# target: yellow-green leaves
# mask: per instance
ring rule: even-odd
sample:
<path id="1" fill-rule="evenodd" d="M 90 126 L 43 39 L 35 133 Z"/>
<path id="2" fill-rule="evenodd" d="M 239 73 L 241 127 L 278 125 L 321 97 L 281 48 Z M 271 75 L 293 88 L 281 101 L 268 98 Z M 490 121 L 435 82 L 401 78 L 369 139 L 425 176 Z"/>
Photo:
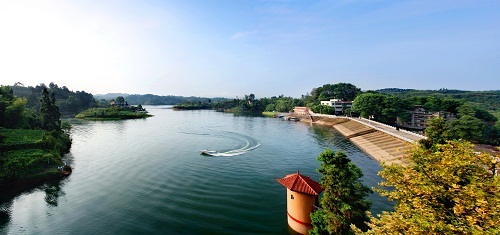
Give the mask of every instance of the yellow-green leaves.
<path id="1" fill-rule="evenodd" d="M 369 234 L 500 234 L 500 180 L 493 172 L 497 159 L 487 154 L 474 152 L 470 143 L 463 141 L 450 141 L 443 144 L 438 144 L 433 151 L 417 146 L 408 154 L 412 162 L 407 166 L 392 165 L 384 167 L 380 174 L 385 180 L 381 185 L 392 187 L 393 190 L 377 189 L 380 193 L 397 202 L 394 212 L 384 213 L 377 218 L 371 217 Z"/>

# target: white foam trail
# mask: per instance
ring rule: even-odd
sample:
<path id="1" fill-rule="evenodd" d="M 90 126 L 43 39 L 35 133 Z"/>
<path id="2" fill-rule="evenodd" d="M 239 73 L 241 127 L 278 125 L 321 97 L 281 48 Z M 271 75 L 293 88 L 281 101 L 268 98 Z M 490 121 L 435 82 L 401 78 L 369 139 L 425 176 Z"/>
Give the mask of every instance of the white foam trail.
<path id="1" fill-rule="evenodd" d="M 243 148 L 235 150 L 231 150 L 231 151 L 217 153 L 212 155 L 213 156 L 235 156 L 243 154 L 248 152 L 254 149 L 255 149 L 260 146 L 260 143 L 258 143 L 254 146 L 250 147 L 248 147 L 248 145 Z"/>
<path id="2" fill-rule="evenodd" d="M 180 133 L 198 135 L 205 135 L 226 138 L 235 139 L 233 138 L 241 139 L 246 143 L 243 147 L 236 149 L 225 151 L 224 150 L 220 151 L 212 149 L 209 151 L 213 151 L 217 153 L 210 153 L 210 156 L 235 156 L 244 154 L 259 147 L 260 143 L 256 140 L 249 136 L 244 135 L 234 132 L 221 132 L 224 133 L 228 133 L 229 135 L 226 134 L 216 133 L 211 132 L 207 133 L 191 132 L 182 130 Z"/>

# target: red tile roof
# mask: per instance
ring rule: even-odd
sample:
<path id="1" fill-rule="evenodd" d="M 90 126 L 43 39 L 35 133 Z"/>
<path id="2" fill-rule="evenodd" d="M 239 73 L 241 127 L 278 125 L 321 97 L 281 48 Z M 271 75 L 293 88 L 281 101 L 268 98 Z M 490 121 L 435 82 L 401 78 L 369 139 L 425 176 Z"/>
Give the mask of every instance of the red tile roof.
<path id="1" fill-rule="evenodd" d="M 298 170 L 297 173 L 293 174 L 286 175 L 285 177 L 280 179 L 276 179 L 276 181 L 284 186 L 289 189 L 293 191 L 299 192 L 311 195 L 319 195 L 323 189 L 319 183 L 313 180 L 306 176 L 302 175 L 301 175 Z"/>

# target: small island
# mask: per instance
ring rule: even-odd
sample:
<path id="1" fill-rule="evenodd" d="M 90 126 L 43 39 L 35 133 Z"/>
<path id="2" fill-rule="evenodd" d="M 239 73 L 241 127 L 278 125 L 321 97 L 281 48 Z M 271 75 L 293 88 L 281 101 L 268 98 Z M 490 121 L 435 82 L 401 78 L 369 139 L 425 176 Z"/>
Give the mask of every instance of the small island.
<path id="1" fill-rule="evenodd" d="M 75 116 L 76 118 L 94 120 L 115 120 L 134 119 L 145 118 L 153 116 L 144 109 L 141 104 L 135 106 L 129 105 L 122 97 L 118 97 L 122 99 L 112 100 L 110 103 L 109 107 L 103 108 L 92 108 L 85 110 L 81 112 Z"/>

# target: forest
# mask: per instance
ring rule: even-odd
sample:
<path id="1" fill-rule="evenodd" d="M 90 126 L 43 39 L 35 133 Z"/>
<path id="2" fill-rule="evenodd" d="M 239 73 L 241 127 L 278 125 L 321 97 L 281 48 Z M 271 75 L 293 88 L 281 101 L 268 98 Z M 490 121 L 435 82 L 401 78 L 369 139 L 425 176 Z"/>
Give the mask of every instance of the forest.
<path id="1" fill-rule="evenodd" d="M 27 106 L 28 99 L 21 97 L 15 97 L 12 88 L 7 86 L 0 86 L 0 188 L 6 187 L 14 182 L 35 181 L 57 177 L 62 177 L 57 167 L 63 165 L 62 158 L 63 154 L 69 152 L 71 144 L 71 139 L 69 135 L 70 125 L 67 123 L 62 123 L 60 119 L 61 115 L 56 104 L 56 95 L 45 87 L 40 93 L 39 103 L 35 106 L 40 108 L 36 110 Z"/>

